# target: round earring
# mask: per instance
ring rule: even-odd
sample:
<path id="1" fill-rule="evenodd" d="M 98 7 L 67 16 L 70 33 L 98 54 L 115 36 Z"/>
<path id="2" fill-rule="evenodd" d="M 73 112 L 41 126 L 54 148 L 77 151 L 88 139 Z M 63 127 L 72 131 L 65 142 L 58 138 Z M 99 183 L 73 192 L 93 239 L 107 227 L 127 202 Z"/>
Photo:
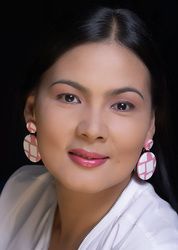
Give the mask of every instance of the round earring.
<path id="1" fill-rule="evenodd" d="M 26 126 L 28 131 L 31 133 L 29 134 L 24 138 L 23 145 L 24 150 L 25 154 L 29 160 L 33 162 L 37 162 L 41 160 L 41 158 L 40 154 L 38 150 L 38 145 L 36 136 L 33 134 L 36 133 L 36 127 L 34 123 L 32 122 L 27 122 Z"/>
<path id="2" fill-rule="evenodd" d="M 149 152 L 151 148 L 153 145 L 153 140 L 151 139 L 145 143 L 144 148 L 146 151 L 140 157 L 137 164 L 137 173 L 139 178 L 143 180 L 147 180 L 151 178 L 156 168 L 156 159 L 155 155 L 151 152 Z"/>

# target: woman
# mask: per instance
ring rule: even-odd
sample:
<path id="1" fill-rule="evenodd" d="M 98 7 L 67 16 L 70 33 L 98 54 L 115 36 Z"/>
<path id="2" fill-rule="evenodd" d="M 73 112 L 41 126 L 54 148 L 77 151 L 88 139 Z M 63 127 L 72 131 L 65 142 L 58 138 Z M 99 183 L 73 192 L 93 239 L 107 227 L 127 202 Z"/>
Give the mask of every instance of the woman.
<path id="1" fill-rule="evenodd" d="M 161 144 L 160 135 L 164 116 L 163 95 L 166 87 L 157 56 L 150 37 L 139 18 L 129 10 L 105 8 L 101 7 L 82 14 L 73 20 L 66 20 L 65 28 L 54 29 L 42 51 L 34 67 L 26 87 L 26 97 L 24 113 L 27 130 L 31 133 L 24 140 L 24 152 L 31 161 L 36 162 L 42 159 L 44 166 L 38 165 L 31 165 L 20 168 L 8 181 L 2 193 L 0 201 L 1 236 L 0 249 L 27 249 L 48 249 L 52 250 L 61 249 L 69 250 L 100 249 L 150 249 L 173 250 L 178 248 L 178 218 L 176 213 L 167 202 L 161 199 L 155 192 L 151 184 L 146 182 L 154 173 L 156 166 L 156 160 L 151 148 L 154 140 L 155 152 L 161 151 Z M 158 154 L 156 174 L 162 171 L 163 167 Z"/>

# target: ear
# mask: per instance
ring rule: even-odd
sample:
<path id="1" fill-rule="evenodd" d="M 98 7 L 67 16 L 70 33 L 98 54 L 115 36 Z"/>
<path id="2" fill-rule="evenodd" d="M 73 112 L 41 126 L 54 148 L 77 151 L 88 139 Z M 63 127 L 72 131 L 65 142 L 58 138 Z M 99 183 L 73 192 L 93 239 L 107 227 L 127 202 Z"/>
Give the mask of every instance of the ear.
<path id="1" fill-rule="evenodd" d="M 145 142 L 150 139 L 152 139 L 155 133 L 155 113 L 153 112 L 150 122 L 149 128 L 147 132 Z"/>
<path id="2" fill-rule="evenodd" d="M 32 93 L 27 97 L 24 109 L 24 114 L 25 122 L 28 123 L 26 122 L 31 121 L 35 123 L 36 120 L 35 115 L 35 95 L 36 94 Z"/>

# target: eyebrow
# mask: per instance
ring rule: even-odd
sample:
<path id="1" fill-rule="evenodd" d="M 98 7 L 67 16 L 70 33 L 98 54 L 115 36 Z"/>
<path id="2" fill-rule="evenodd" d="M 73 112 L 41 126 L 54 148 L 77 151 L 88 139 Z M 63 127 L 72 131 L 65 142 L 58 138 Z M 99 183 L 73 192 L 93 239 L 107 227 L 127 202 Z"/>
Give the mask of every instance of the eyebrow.
<path id="1" fill-rule="evenodd" d="M 84 87 L 80 84 L 74 81 L 62 79 L 61 79 L 59 80 L 58 80 L 52 83 L 49 87 L 51 87 L 57 84 L 65 84 L 73 87 L 82 92 L 87 93 L 91 91 L 87 88 L 85 87 Z"/>
<path id="2" fill-rule="evenodd" d="M 49 87 L 51 87 L 57 84 L 65 84 L 71 86 L 84 93 L 87 93 L 85 94 L 92 92 L 89 89 L 83 86 L 77 82 L 69 80 L 63 79 L 59 79 L 61 80 L 58 80 L 52 83 Z M 144 100 L 144 96 L 142 95 L 140 91 L 135 88 L 131 87 L 123 87 L 121 88 L 110 90 L 104 95 L 109 96 L 114 96 L 127 92 L 133 92 L 137 94 Z"/>

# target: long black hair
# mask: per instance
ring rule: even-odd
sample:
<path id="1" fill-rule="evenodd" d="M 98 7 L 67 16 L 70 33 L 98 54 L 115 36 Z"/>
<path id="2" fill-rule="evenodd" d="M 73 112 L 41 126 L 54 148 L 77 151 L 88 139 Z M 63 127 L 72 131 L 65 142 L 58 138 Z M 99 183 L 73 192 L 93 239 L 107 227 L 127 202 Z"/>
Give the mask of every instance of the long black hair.
<path id="1" fill-rule="evenodd" d="M 170 138 L 170 127 L 168 123 L 170 119 L 168 116 L 168 108 L 166 101 L 168 98 L 168 91 L 163 67 L 151 36 L 142 20 L 134 13 L 127 9 L 115 9 L 99 6 L 101 7 L 87 9 L 86 8 L 79 13 L 75 10 L 68 11 L 62 14 L 62 13 L 47 26 L 46 26 L 43 34 L 41 37 L 41 42 L 38 48 L 38 54 L 30 71 L 26 81 L 22 88 L 24 98 L 24 102 L 30 91 L 37 87 L 40 83 L 40 79 L 44 72 L 62 55 L 71 48 L 81 44 L 93 42 L 101 42 L 107 40 L 111 40 L 128 48 L 134 52 L 143 62 L 149 70 L 152 80 L 151 85 L 152 107 L 155 112 L 156 122 L 156 131 L 154 137 L 154 145 L 153 150 L 157 158 L 157 169 L 151 181 L 155 189 L 160 196 L 169 201 L 172 206 L 178 211 L 177 204 L 174 195 L 174 190 L 171 186 L 170 179 L 173 179 L 175 168 L 174 170 L 173 160 L 170 159 L 171 153 L 170 147 L 171 143 Z"/>

